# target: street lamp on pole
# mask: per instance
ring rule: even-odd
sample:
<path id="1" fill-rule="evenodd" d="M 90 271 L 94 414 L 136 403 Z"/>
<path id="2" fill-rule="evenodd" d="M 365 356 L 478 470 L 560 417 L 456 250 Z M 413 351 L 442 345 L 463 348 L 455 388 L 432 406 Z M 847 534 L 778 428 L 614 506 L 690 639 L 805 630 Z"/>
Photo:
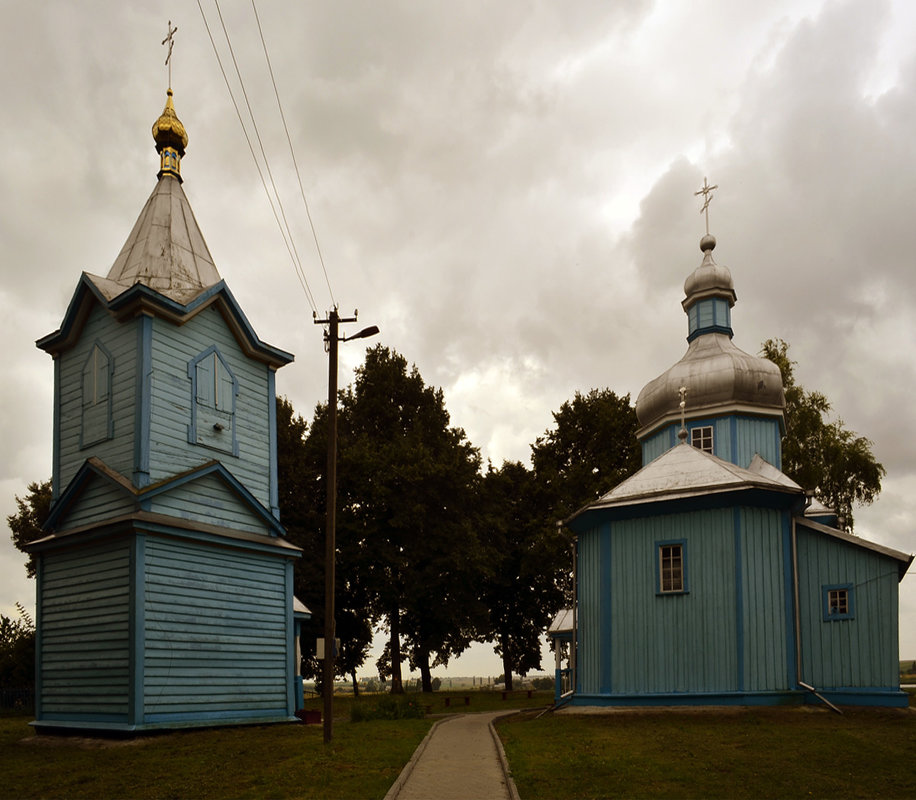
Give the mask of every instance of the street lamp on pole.
<path id="1" fill-rule="evenodd" d="M 327 492 L 325 558 L 325 601 L 323 683 L 323 738 L 325 743 L 330 743 L 332 735 L 334 663 L 336 658 L 335 637 L 336 633 L 335 606 L 336 528 L 337 429 L 338 343 L 373 336 L 379 332 L 378 326 L 370 326 L 349 337 L 339 337 L 339 324 L 357 321 L 357 314 L 349 318 L 341 318 L 335 306 L 324 320 L 315 319 L 315 323 L 329 325 L 325 335 L 329 357 L 328 405 Z"/>

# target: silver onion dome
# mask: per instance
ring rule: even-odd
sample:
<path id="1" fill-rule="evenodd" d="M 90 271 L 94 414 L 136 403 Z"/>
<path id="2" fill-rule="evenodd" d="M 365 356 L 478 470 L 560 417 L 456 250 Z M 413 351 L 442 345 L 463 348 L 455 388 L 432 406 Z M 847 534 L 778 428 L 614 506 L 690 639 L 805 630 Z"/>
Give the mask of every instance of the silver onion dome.
<path id="1" fill-rule="evenodd" d="M 641 438 L 664 424 L 669 424 L 680 419 L 679 388 L 688 387 L 689 395 L 686 412 L 688 418 L 706 417 L 723 413 L 740 413 L 782 415 L 785 401 L 780 371 L 777 365 L 767 359 L 746 353 L 733 344 L 730 323 L 730 308 L 737 302 L 733 281 L 728 267 L 718 265 L 712 256 L 716 238 L 708 234 L 700 241 L 704 261 L 687 279 L 684 285 L 685 297 L 682 305 L 689 318 L 693 308 L 704 301 L 708 304 L 717 303 L 721 312 L 727 307 L 729 316 L 726 324 L 691 323 L 688 349 L 680 361 L 645 386 L 635 402 Z"/>

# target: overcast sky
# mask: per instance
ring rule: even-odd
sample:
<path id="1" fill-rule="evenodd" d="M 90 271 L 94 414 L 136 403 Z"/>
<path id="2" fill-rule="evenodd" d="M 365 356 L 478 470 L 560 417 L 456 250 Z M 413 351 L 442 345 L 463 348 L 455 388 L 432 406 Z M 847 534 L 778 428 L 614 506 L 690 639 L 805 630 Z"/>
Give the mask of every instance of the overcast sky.
<path id="1" fill-rule="evenodd" d="M 768 336 L 788 340 L 802 385 L 825 392 L 848 427 L 870 438 L 888 474 L 879 501 L 856 514 L 856 533 L 907 553 L 916 552 L 916 223 L 916 6 L 909 2 L 786 0 L 516 2 L 259 2 L 257 8 L 335 300 L 345 314 L 358 307 L 360 325 L 378 324 L 381 341 L 417 365 L 427 383 L 442 387 L 451 416 L 487 460 L 524 460 L 562 402 L 595 386 L 632 394 L 679 359 L 687 347 L 682 282 L 702 260 L 698 245 L 705 229 L 696 192 L 707 176 L 716 189 L 709 216 L 718 262 L 731 268 L 739 301 L 732 316 L 737 346 L 754 353 Z M 196 1 L 138 5 L 110 0 L 1 2 L 0 57 L 4 62 L 3 191 L 0 195 L 0 317 L 6 374 L 0 385 L 0 510 L 6 517 L 29 482 L 50 476 L 53 362 L 33 342 L 58 328 L 82 270 L 106 275 L 155 183 L 158 162 L 149 130 L 166 101 L 166 20 L 177 24 L 171 76 L 175 107 L 191 138 L 182 167 L 185 189 L 218 268 L 262 339 L 297 355 L 278 375 L 278 388 L 307 419 L 326 392 L 327 363 L 321 336 L 271 212 Z M 250 1 L 222 0 L 222 13 L 319 312 L 332 304 L 303 210 Z M 34 583 L 26 580 L 22 557 L 3 536 L 0 545 L 0 612 L 12 614 L 15 600 L 34 606 Z M 901 585 L 901 657 L 916 658 L 916 567 Z M 452 666 L 451 674 L 496 674 L 501 667 L 489 648 L 479 647 Z M 213 0 L 200 0 L 228 71 L 232 68 Z M 363 342 L 341 347 L 341 386 L 363 358 Z"/>

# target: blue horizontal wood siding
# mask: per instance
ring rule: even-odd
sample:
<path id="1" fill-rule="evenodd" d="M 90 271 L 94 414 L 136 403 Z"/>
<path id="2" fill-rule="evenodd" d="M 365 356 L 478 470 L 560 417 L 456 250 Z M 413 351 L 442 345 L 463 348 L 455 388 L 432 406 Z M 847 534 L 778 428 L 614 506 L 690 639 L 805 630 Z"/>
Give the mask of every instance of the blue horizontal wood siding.
<path id="1" fill-rule="evenodd" d="M 123 514 L 127 514 L 136 510 L 137 505 L 134 497 L 123 489 L 102 478 L 94 477 L 80 493 L 73 505 L 66 514 L 59 529 L 65 530 L 105 520 Z"/>
<path id="2" fill-rule="evenodd" d="M 893 559 L 798 525 L 797 533 L 800 591 L 799 599 L 801 626 L 802 680 L 818 688 L 858 687 L 863 688 L 895 688 L 899 686 L 898 599 L 898 563 Z M 823 611 L 823 586 L 851 584 L 854 595 L 855 618 L 825 622 Z"/>
<path id="3" fill-rule="evenodd" d="M 286 559 L 171 539 L 148 537 L 146 543 L 144 722 L 209 718 L 229 718 L 253 714 L 288 715 L 289 663 L 288 608 L 293 603 L 286 586 Z"/>
<path id="4" fill-rule="evenodd" d="M 59 465 L 55 473 L 59 475 L 59 486 L 55 486 L 55 497 L 66 487 L 84 461 L 90 456 L 97 456 L 122 474 L 131 475 L 133 463 L 136 387 L 136 335 L 137 321 L 117 322 L 101 306 L 95 305 L 90 311 L 78 342 L 59 356 L 60 372 L 58 395 L 55 399 L 59 421 Z M 112 370 L 112 437 L 81 449 L 80 438 L 82 415 L 82 370 L 88 356 L 97 341 L 111 354 Z"/>
<path id="5" fill-rule="evenodd" d="M 106 721 L 126 721 L 129 701 L 129 674 L 130 556 L 128 540 L 122 540 L 99 546 L 43 554 L 38 596 L 41 631 L 39 719 L 74 719 Z"/>
<path id="6" fill-rule="evenodd" d="M 252 493 L 265 507 L 270 508 L 270 449 L 269 406 L 272 401 L 267 365 L 246 357 L 216 307 L 204 309 L 180 328 L 160 318 L 153 319 L 150 445 L 150 479 L 152 483 L 193 468 L 213 459 L 219 459 Z M 188 436 L 193 399 L 188 363 L 214 344 L 238 381 L 238 392 L 233 423 L 238 443 L 238 456 L 190 442 Z"/>
<path id="7" fill-rule="evenodd" d="M 166 493 L 156 495 L 150 502 L 150 511 L 221 526 L 239 530 L 269 535 L 270 531 L 266 527 L 262 518 L 256 516 L 224 482 L 214 475 L 207 475 L 201 478 L 185 483 Z"/>

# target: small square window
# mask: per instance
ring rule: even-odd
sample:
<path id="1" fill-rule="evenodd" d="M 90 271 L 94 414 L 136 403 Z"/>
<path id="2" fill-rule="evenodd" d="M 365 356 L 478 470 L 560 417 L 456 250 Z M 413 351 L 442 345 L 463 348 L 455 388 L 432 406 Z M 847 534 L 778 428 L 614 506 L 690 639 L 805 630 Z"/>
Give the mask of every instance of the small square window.
<path id="1" fill-rule="evenodd" d="M 832 615 L 848 614 L 848 590 L 844 589 L 828 590 L 828 613 Z"/>
<path id="2" fill-rule="evenodd" d="M 657 590 L 658 594 L 685 593 L 687 589 L 686 580 L 686 558 L 684 542 L 663 542 L 657 544 L 657 556 L 658 578 Z"/>
<path id="3" fill-rule="evenodd" d="M 700 426 L 691 429 L 691 445 L 707 453 L 713 454 L 713 426 Z"/>
<path id="4" fill-rule="evenodd" d="M 824 621 L 830 621 L 850 619 L 854 618 L 854 590 L 852 584 L 832 585 L 823 587 L 823 615 Z"/>

